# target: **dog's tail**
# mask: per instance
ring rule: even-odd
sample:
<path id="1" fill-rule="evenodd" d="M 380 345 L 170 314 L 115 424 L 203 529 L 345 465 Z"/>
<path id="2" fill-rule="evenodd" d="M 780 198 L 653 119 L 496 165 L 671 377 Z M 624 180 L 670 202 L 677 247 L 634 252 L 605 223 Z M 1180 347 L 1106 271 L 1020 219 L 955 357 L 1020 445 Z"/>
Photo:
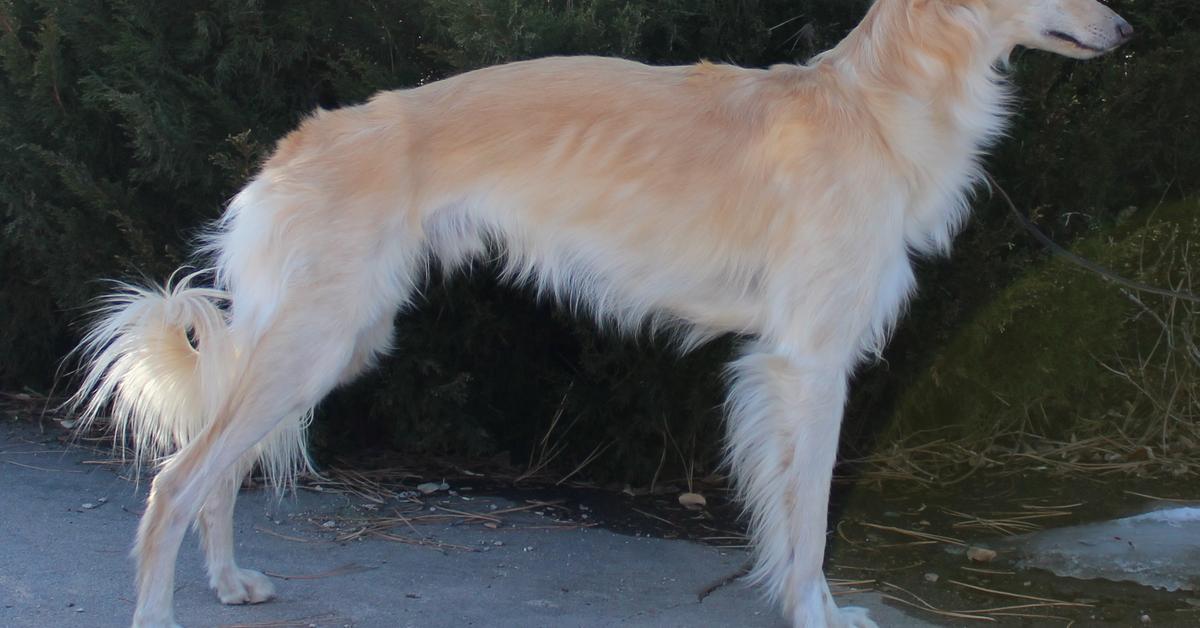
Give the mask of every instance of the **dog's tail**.
<path id="1" fill-rule="evenodd" d="M 192 286 L 201 273 L 193 273 L 162 287 L 149 288 L 125 284 L 101 300 L 96 319 L 76 350 L 83 365 L 81 386 L 67 405 L 79 415 L 78 429 L 88 429 L 107 416 L 119 450 L 130 454 L 139 469 L 146 463 L 158 463 L 171 453 L 187 445 L 212 422 L 236 384 L 243 350 L 236 346 L 224 304 L 229 303 L 229 294 L 221 289 Z M 288 486 L 298 473 L 312 470 L 304 436 L 311 413 L 284 422 L 247 455 L 258 462 L 264 475 L 277 487 Z"/>

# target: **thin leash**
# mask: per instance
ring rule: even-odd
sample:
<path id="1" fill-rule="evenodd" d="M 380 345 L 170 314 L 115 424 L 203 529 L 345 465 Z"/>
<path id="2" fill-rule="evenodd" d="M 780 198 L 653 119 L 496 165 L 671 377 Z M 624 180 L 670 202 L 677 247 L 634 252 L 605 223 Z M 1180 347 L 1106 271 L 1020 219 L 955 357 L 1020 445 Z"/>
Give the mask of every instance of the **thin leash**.
<path id="1" fill-rule="evenodd" d="M 1020 224 L 1037 240 L 1054 254 L 1078 266 L 1094 273 L 1112 282 L 1136 291 L 1200 303 L 1200 296 L 1190 292 L 1165 289 L 1127 278 L 1088 259 L 1071 252 L 1054 241 L 1043 232 L 1023 213 L 1018 209 L 1007 192 L 990 174 L 985 172 L 986 180 L 991 187 L 998 192 L 1001 198 L 1007 205 Z"/>

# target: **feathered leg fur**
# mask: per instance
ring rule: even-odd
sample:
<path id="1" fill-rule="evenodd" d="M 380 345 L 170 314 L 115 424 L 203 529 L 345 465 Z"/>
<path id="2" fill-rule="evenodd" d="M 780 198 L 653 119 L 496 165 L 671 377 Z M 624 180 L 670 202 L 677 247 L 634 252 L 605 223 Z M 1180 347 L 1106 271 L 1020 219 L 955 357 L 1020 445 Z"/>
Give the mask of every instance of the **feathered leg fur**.
<path id="1" fill-rule="evenodd" d="M 333 388 L 352 358 L 355 345 L 355 331 L 364 325 L 340 326 L 347 321 L 315 315 L 309 308 L 298 308 L 276 321 L 257 344 L 246 362 L 239 384 L 212 424 L 165 464 L 153 483 L 148 505 L 139 530 L 135 554 L 138 559 L 138 603 L 134 626 L 174 626 L 171 607 L 175 557 L 188 523 L 199 514 L 204 501 L 214 508 L 212 525 L 207 530 L 222 535 L 226 532 L 233 503 L 230 468 L 287 417 L 302 414 Z M 254 587 L 262 583 L 255 573 L 237 572 L 226 593 L 239 596 L 238 585 Z M 214 578 L 226 577 L 233 565 L 218 565 Z M 245 591 L 248 601 L 266 592 Z M 213 538 L 217 546 L 225 544 L 224 539 Z"/>
<path id="2" fill-rule="evenodd" d="M 795 626 L 820 626 L 866 628 L 875 626 L 864 610 L 851 607 L 839 609 L 833 601 L 822 572 L 829 491 L 847 387 L 848 367 L 844 364 L 815 362 L 757 345 L 731 365 L 732 383 L 729 401 L 728 454 L 735 479 L 751 517 L 751 533 L 756 542 L 756 561 L 752 579 L 765 585 L 768 596 L 780 604 Z"/>
<path id="3" fill-rule="evenodd" d="M 258 571 L 239 567 L 236 562 L 233 549 L 233 513 L 240 484 L 250 471 L 253 461 L 245 457 L 220 480 L 204 504 L 197 519 L 197 524 L 205 557 L 210 586 L 223 604 L 251 604 L 264 602 L 274 595 L 274 586 L 266 576 Z"/>

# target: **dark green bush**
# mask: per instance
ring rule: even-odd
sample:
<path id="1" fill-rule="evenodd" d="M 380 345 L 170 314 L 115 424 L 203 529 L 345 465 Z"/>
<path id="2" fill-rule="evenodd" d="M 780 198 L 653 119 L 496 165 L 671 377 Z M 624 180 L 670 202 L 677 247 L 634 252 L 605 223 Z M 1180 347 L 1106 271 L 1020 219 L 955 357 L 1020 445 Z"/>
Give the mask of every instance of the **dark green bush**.
<path id="1" fill-rule="evenodd" d="M 861 16 L 868 2 L 839 0 L 500 0 L 296 1 L 8 0 L 0 2 L 0 363 L 0 386 L 49 390 L 57 361 L 73 345 L 86 301 L 104 290 L 103 277 L 162 279 L 188 258 L 189 239 L 243 183 L 280 135 L 316 106 L 334 107 L 359 101 L 378 89 L 410 86 L 483 65 L 551 54 L 597 53 L 626 56 L 656 63 L 687 63 L 701 58 L 755 65 L 801 60 L 839 39 Z M 719 367 L 733 345 L 730 338 L 679 359 L 659 341 L 613 339 L 516 289 L 496 287 L 486 270 L 471 278 L 431 284 L 420 308 L 402 319 L 399 351 L 380 371 L 337 395 L 322 409 L 318 441 L 337 451 L 379 442 L 412 450 L 479 454 L 509 451 L 522 461 L 558 411 L 574 424 L 558 463 L 569 470 L 599 444 L 614 443 L 594 469 L 601 476 L 645 482 L 660 462 L 666 429 L 704 464 L 715 452 L 721 385 Z M 1127 207 L 1197 193 L 1200 180 L 1200 7 L 1189 0 L 1165 0 L 1154 3 L 1116 3 L 1141 32 L 1137 42 L 1108 59 L 1082 65 L 1029 52 L 1016 60 L 1022 112 L 995 160 L 995 169 L 1023 205 L 1037 206 L 1046 226 L 1064 242 L 1110 223 Z M 1040 257 L 994 205 L 985 202 L 951 263 L 928 263 L 922 269 L 924 291 L 883 366 L 864 372 L 852 407 L 850 435 L 857 441 L 890 415 L 894 400 L 967 316 Z"/>
<path id="2" fill-rule="evenodd" d="M 1120 416 L 1135 412 L 1124 428 L 1160 419 L 1149 409 L 1131 403 L 1150 393 L 1144 381 L 1173 352 L 1184 361 L 1196 362 L 1189 339 L 1194 333 L 1194 307 L 1150 294 L 1135 295 L 1060 259 L 1032 268 L 956 329 L 952 339 L 932 352 L 931 362 L 905 390 L 894 414 L 898 436 L 948 425 L 955 427 L 938 432 L 942 437 L 970 437 L 1020 426 L 1037 433 L 1065 439 L 1082 423 L 1114 413 Z M 1076 243 L 1076 251 L 1118 273 L 1154 285 L 1192 288 L 1191 275 L 1200 264 L 1200 249 L 1190 244 L 1200 240 L 1200 202 L 1192 201 L 1146 209 Z M 1178 416 L 1191 416 L 1189 386 L 1177 401 Z"/>

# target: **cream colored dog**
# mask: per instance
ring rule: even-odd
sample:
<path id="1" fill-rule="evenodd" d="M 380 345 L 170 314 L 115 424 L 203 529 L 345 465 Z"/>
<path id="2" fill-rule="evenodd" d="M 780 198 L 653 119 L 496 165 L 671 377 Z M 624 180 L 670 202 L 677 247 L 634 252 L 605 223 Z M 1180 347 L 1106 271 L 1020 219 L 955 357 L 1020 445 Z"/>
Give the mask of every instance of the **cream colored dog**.
<path id="1" fill-rule="evenodd" d="M 107 413 L 147 460 L 165 455 L 138 532 L 136 627 L 176 627 L 172 606 L 176 554 L 189 523 L 198 519 L 213 589 L 224 604 L 262 602 L 274 591 L 264 574 L 236 566 L 232 553 L 231 515 L 239 482 L 256 461 L 284 481 L 306 464 L 303 434 L 312 407 L 333 388 L 354 378 L 390 348 L 394 316 L 409 303 L 430 264 L 462 269 L 494 245 L 504 252 L 504 275 L 632 330 L 647 323 L 681 327 L 685 345 L 732 331 L 754 337 L 731 367 L 727 451 L 747 507 L 756 551 L 755 577 L 796 627 L 873 626 L 863 610 L 836 607 L 822 574 L 828 491 L 849 375 L 861 358 L 879 352 L 914 286 L 910 255 L 946 252 L 967 211 L 966 194 L 981 178 L 980 155 L 1002 130 L 1008 101 L 1001 68 L 1016 45 L 1087 59 L 1112 49 L 1132 35 L 1128 23 L 1094 0 L 877 0 L 861 24 L 839 45 L 805 65 L 750 69 L 718 65 L 654 67 L 611 58 L 550 58 L 480 70 L 410 90 L 380 93 L 364 105 L 316 113 L 283 140 L 259 173 L 234 199 L 207 244 L 214 288 L 192 287 L 193 276 L 158 291 L 130 287 L 111 297 L 81 349 L 88 362 L 78 400 L 87 419 Z"/>

